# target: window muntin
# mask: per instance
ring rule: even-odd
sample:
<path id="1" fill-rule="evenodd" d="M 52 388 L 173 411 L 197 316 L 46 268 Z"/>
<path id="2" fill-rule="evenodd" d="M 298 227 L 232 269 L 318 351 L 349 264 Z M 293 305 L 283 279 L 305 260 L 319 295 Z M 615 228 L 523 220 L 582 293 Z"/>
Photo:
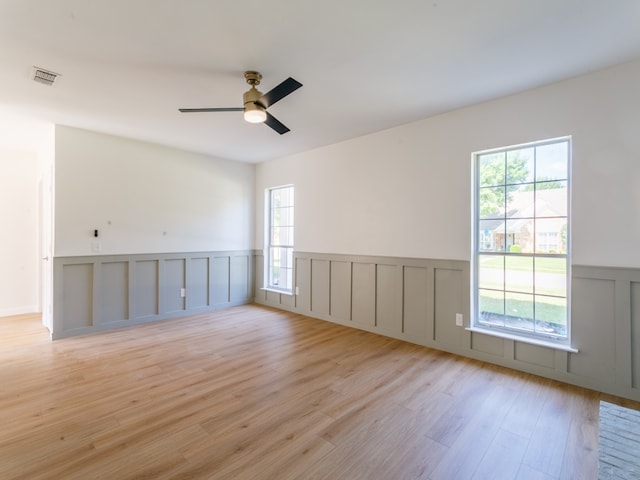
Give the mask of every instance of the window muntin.
<path id="1" fill-rule="evenodd" d="M 294 186 L 286 186 L 268 189 L 266 197 L 267 203 L 267 216 L 268 222 L 266 240 L 266 253 L 265 284 L 266 288 L 291 293 L 293 289 L 293 258 L 294 236 Z"/>
<path id="2" fill-rule="evenodd" d="M 474 154 L 475 177 L 474 254 L 474 327 L 502 330 L 506 333 L 565 342 L 569 341 L 568 288 L 569 275 L 568 236 L 569 214 L 569 139 L 565 138 Z"/>

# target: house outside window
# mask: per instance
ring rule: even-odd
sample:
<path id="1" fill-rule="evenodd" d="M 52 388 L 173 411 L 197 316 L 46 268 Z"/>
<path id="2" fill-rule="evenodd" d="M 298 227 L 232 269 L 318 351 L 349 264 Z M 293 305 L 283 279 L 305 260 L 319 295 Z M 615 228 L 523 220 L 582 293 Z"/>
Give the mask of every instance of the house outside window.
<path id="1" fill-rule="evenodd" d="M 293 259 L 294 237 L 294 187 L 291 185 L 267 189 L 266 194 L 266 213 L 267 225 L 265 237 L 266 241 L 265 248 L 265 288 L 285 293 L 293 293 Z"/>
<path id="2" fill-rule="evenodd" d="M 475 182 L 473 280 L 473 328 L 565 344 L 569 344 L 569 302 L 569 201 L 570 139 L 564 138 L 476 153 L 473 157 Z"/>

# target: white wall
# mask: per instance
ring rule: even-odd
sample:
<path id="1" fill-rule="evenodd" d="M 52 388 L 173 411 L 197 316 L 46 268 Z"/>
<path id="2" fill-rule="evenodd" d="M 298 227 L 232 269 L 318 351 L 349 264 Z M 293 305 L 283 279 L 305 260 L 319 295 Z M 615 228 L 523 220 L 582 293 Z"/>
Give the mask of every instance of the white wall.
<path id="1" fill-rule="evenodd" d="M 640 267 L 640 88 L 640 62 L 633 62 L 559 83 L 455 111 L 389 130 L 258 165 L 256 171 L 256 249 L 263 246 L 263 191 L 267 187 L 289 183 L 295 184 L 296 216 L 296 247 L 297 251 L 465 260 L 470 260 L 471 186 L 471 154 L 475 151 L 570 135 L 573 139 L 572 251 L 574 264 L 602 266 Z"/>
<path id="2" fill-rule="evenodd" d="M 39 299 L 38 216 L 38 161 L 36 153 L 0 149 L 0 302 L 0 316 L 37 312 Z"/>
<path id="3" fill-rule="evenodd" d="M 253 231 L 255 178 L 253 165 L 222 160 L 142 142 L 57 125 L 56 129 L 55 188 L 55 256 L 72 256 L 98 254 L 118 254 L 244 250 L 252 248 Z M 99 229 L 100 252 L 93 251 L 93 229 Z"/>

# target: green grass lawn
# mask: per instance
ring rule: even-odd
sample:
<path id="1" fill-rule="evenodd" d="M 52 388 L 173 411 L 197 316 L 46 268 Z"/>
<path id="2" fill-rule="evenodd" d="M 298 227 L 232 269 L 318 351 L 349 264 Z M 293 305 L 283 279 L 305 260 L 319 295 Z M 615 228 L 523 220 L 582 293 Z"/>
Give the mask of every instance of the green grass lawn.
<path id="1" fill-rule="evenodd" d="M 508 299 L 506 307 L 508 311 L 504 312 L 505 306 L 501 292 L 482 291 L 479 298 L 480 310 L 485 312 L 503 315 L 533 319 L 534 313 L 534 307 L 532 302 L 513 299 Z M 538 321 L 556 324 L 562 326 L 566 326 L 566 300 L 562 298 L 557 298 L 545 297 L 543 302 L 539 297 L 535 304 L 535 319 Z"/>
<path id="2" fill-rule="evenodd" d="M 556 258 L 552 257 L 535 257 L 535 272 L 565 274 L 566 272 L 566 259 L 561 257 Z M 530 270 L 532 257 L 513 255 L 508 257 L 510 269 L 523 271 Z M 503 269 L 503 256 L 487 256 L 483 255 L 478 258 L 480 258 L 480 265 L 484 268 L 492 268 Z"/>

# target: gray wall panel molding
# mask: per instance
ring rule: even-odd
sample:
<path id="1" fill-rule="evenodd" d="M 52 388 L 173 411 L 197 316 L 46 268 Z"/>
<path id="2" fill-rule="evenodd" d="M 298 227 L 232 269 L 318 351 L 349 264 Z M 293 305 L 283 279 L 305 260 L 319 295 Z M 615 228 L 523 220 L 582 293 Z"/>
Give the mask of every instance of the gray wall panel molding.
<path id="1" fill-rule="evenodd" d="M 337 259 L 330 262 L 330 294 L 329 317 L 338 321 L 343 322 L 352 323 L 352 293 L 353 287 L 352 262 L 341 259 Z M 298 282 L 303 279 L 297 279 Z"/>
<path id="2" fill-rule="evenodd" d="M 195 256 L 186 264 L 186 272 L 187 284 L 186 288 L 188 293 L 187 298 L 187 309 L 206 308 L 210 303 L 210 293 L 209 289 L 210 281 L 210 258 L 205 256 L 201 257 Z"/>
<path id="3" fill-rule="evenodd" d="M 352 318 L 353 322 L 370 327 L 378 326 L 376 315 L 376 264 L 371 263 L 351 262 L 351 302 Z"/>
<path id="4" fill-rule="evenodd" d="M 226 256 L 213 256 L 213 305 L 222 305 L 230 302 L 230 258 Z"/>
<path id="5" fill-rule="evenodd" d="M 310 264 L 311 270 L 310 283 L 307 287 L 311 295 L 310 300 L 310 310 L 319 315 L 328 315 L 330 302 L 330 263 L 328 260 L 316 259 L 311 259 Z"/>
<path id="6" fill-rule="evenodd" d="M 588 278 L 606 280 L 622 280 L 640 282 L 640 269 L 620 267 L 588 266 L 582 265 L 571 265 L 572 278 Z"/>
<path id="7" fill-rule="evenodd" d="M 254 294 L 254 250 L 243 251 L 199 252 L 151 254 L 58 257 L 54 257 L 53 329 L 51 338 L 56 339 L 178 317 L 252 302 Z"/>
<path id="8" fill-rule="evenodd" d="M 294 259 L 299 262 L 295 281 L 301 292 L 295 303 L 276 293 L 260 291 L 262 274 L 254 279 L 256 291 L 253 301 L 323 320 L 376 333 L 576 385 L 640 401 L 640 269 L 578 265 L 571 268 L 572 343 L 580 352 L 574 353 L 506 338 L 494 337 L 455 326 L 455 313 L 463 313 L 465 327 L 470 325 L 470 262 L 460 260 L 428 259 L 304 252 L 294 252 Z M 262 252 L 256 252 L 256 272 L 262 272 Z"/>
<path id="9" fill-rule="evenodd" d="M 129 306 L 129 262 L 121 261 L 114 262 L 104 262 L 100 264 L 101 276 L 97 277 L 100 282 L 96 287 L 101 291 L 101 295 L 94 296 L 101 302 L 100 306 L 93 307 L 102 309 L 99 317 L 102 323 L 108 323 L 128 320 L 130 311 Z"/>
<path id="10" fill-rule="evenodd" d="M 632 346 L 631 353 L 632 357 L 631 362 L 632 373 L 631 371 L 632 383 L 632 388 L 636 389 L 640 389 L 640 281 L 632 282 L 630 286 L 631 294 L 631 307 L 630 311 L 631 323 L 631 333 L 630 338 Z"/>

